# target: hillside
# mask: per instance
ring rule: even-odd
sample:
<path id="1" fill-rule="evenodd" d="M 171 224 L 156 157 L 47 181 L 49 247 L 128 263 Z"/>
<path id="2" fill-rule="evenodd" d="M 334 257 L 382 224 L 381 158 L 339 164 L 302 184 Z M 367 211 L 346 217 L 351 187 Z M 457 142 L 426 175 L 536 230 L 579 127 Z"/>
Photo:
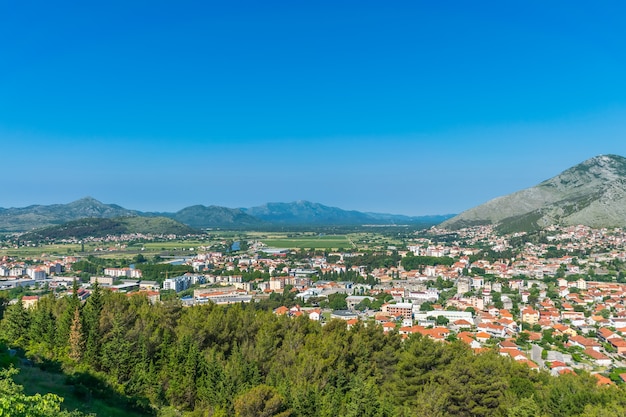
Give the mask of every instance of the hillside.
<path id="1" fill-rule="evenodd" d="M 0 231 L 12 232 L 32 230 L 46 226 L 57 225 L 70 221 L 85 218 L 112 218 L 117 217 L 138 216 L 140 212 L 129 210 L 114 204 L 105 204 L 91 197 L 86 197 L 67 204 L 39 205 L 34 205 L 22 208 L 6 208 L 0 209 Z"/>
<path id="2" fill-rule="evenodd" d="M 246 213 L 253 216 L 271 223 L 292 224 L 361 224 L 370 222 L 371 218 L 364 213 L 356 211 L 349 211 L 316 203 L 301 200 L 290 203 L 269 203 L 259 206 L 245 209 Z"/>
<path id="3" fill-rule="evenodd" d="M 245 226 L 256 226 L 265 222 L 250 215 L 239 209 L 234 209 L 211 205 L 213 206 L 194 205 L 183 209 L 175 213 L 166 215 L 179 222 L 195 228 L 227 227 L 232 226 L 244 227 Z"/>
<path id="4" fill-rule="evenodd" d="M 196 234 L 200 232 L 183 224 L 171 219 L 163 217 L 125 217 L 121 218 L 89 218 L 76 220 L 65 223 L 61 225 L 47 227 L 26 233 L 21 238 L 26 241 L 39 241 L 53 239 L 83 239 L 89 237 L 104 237 L 110 235 L 117 235 L 137 233 L 141 234 L 164 235 L 172 234 L 181 235 Z"/>
<path id="5" fill-rule="evenodd" d="M 626 158 L 615 155 L 601 155 L 585 161 L 533 187 L 494 199 L 484 204 L 466 211 L 442 223 L 441 227 L 455 229 L 473 225 L 488 224 L 497 224 L 501 230 L 507 232 L 532 230 L 555 224 L 562 225 L 574 225 L 581 224 L 596 228 L 626 226 Z"/>
<path id="6" fill-rule="evenodd" d="M 326 206 L 322 204 L 300 200 L 289 203 L 268 203 L 260 206 L 244 209 L 246 213 L 271 224 L 296 225 L 337 225 L 394 224 L 436 224 L 452 216 L 423 216 L 419 217 L 377 213 L 369 213 L 352 210 L 345 210 L 335 207 Z"/>
<path id="7" fill-rule="evenodd" d="M 0 208 L 0 232 L 25 232 L 87 218 L 114 218 L 129 217 L 144 218 L 167 217 L 190 227 L 199 229 L 214 228 L 265 228 L 289 226 L 325 226 L 382 225 L 414 225 L 426 227 L 439 223 L 453 215 L 412 216 L 378 213 L 366 213 L 353 210 L 346 210 L 306 201 L 298 201 L 290 203 L 268 203 L 264 205 L 250 208 L 230 208 L 212 205 L 192 205 L 174 213 L 164 212 L 144 212 L 126 209 L 114 204 L 104 204 L 90 197 L 87 197 L 68 204 L 36 205 L 23 208 Z"/>

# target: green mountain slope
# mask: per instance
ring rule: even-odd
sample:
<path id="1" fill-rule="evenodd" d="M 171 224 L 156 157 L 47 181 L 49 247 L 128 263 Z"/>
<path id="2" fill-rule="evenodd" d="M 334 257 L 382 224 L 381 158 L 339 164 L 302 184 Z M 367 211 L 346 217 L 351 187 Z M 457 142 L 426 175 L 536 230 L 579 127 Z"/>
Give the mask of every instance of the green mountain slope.
<path id="1" fill-rule="evenodd" d="M 168 216 L 180 222 L 195 228 L 225 227 L 232 226 L 256 226 L 265 222 L 250 215 L 239 209 L 234 209 L 217 206 L 213 206 L 194 205 L 181 210 Z"/>
<path id="2" fill-rule="evenodd" d="M 0 231 L 25 231 L 52 225 L 61 224 L 66 222 L 83 218 L 109 218 L 131 216 L 136 216 L 140 214 L 139 212 L 126 209 L 114 204 L 105 204 L 90 197 L 86 197 L 79 200 L 66 204 L 42 205 L 34 205 L 22 208 L 10 208 L 0 210 Z"/>
<path id="3" fill-rule="evenodd" d="M 185 235 L 198 233 L 200 232 L 172 219 L 161 217 L 125 217 L 112 219 L 102 218 L 88 218 L 71 221 L 60 225 L 47 227 L 23 234 L 22 239 L 28 241 L 37 241 L 55 239 L 71 239 L 69 238 L 81 239 L 89 237 L 105 237 L 111 235 L 134 234 L 132 233 L 158 235 L 165 234 Z"/>

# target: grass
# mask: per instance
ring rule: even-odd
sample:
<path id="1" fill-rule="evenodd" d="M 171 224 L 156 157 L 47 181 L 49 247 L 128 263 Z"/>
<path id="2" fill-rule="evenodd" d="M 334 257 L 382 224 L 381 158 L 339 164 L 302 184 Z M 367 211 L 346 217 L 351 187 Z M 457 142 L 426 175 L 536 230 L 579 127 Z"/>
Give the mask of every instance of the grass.
<path id="1" fill-rule="evenodd" d="M 210 246 L 212 242 L 205 241 L 205 242 L 185 240 L 179 241 L 155 242 L 147 242 L 142 245 L 146 250 L 162 250 L 187 249 L 192 248 L 197 249 L 201 246 Z"/>
<path id="2" fill-rule="evenodd" d="M 50 244 L 52 245 L 28 246 L 22 246 L 18 248 L 0 248 L 0 255 L 4 256 L 15 257 L 40 258 L 44 257 L 51 258 L 57 258 L 61 256 L 66 256 L 70 253 L 75 253 L 81 250 L 81 244 Z"/>
<path id="3" fill-rule="evenodd" d="M 36 367 L 20 367 L 20 372 L 15 377 L 15 382 L 23 386 L 25 394 L 30 395 L 52 393 L 64 398 L 62 405 L 63 409 L 69 411 L 77 410 L 87 414 L 92 413 L 99 417 L 145 417 L 145 415 L 134 412 L 124 408 L 119 408 L 107 403 L 101 399 L 93 398 L 87 400 L 77 398 L 74 393 L 74 386 L 65 384 L 66 376 L 61 373 L 55 373 L 44 371 Z"/>
<path id="4" fill-rule="evenodd" d="M 91 255 L 104 258 L 125 258 L 130 259 L 140 253 L 149 258 L 155 255 L 161 255 L 168 252 L 180 256 L 192 254 L 191 247 L 196 253 L 202 246 L 208 247 L 223 240 L 255 240 L 260 241 L 271 247 L 275 247 L 295 249 L 310 248 L 323 250 L 343 248 L 348 249 L 362 248 L 377 249 L 386 249 L 388 245 L 399 244 L 400 240 L 374 233 L 352 233 L 344 235 L 337 234 L 321 235 L 315 232 L 298 232 L 294 233 L 276 232 L 240 232 L 235 233 L 227 232 L 216 234 L 205 240 L 185 240 L 138 242 L 130 242 L 126 248 L 119 247 L 113 242 L 85 242 L 83 254 L 81 244 L 54 244 L 35 246 L 25 246 L 17 248 L 10 247 L 0 248 L 0 256 L 36 259 L 56 259 L 70 255 L 80 256 Z M 104 248 L 105 250 L 94 252 L 96 248 Z M 113 251 L 106 250 L 115 247 Z"/>
<path id="5" fill-rule="evenodd" d="M 263 243 L 271 247 L 275 247 L 295 249 L 306 248 L 322 249 L 343 248 L 350 248 L 354 247 L 350 239 L 344 235 L 326 235 L 322 236 L 299 236 L 291 238 L 270 238 L 262 239 Z"/>

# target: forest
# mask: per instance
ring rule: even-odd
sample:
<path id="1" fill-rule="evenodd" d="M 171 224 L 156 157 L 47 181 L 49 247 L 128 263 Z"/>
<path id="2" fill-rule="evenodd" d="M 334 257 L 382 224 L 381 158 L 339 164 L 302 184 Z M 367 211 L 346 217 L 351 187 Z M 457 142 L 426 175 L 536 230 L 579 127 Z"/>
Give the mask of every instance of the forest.
<path id="1" fill-rule="evenodd" d="M 477 354 L 460 341 L 438 342 L 415 334 L 405 339 L 396 332 L 385 333 L 374 323 L 361 323 L 350 328 L 343 321 L 332 320 L 322 325 L 305 317 L 277 316 L 257 303 L 230 306 L 208 305 L 183 308 L 177 299 L 152 305 L 145 296 L 122 294 L 100 289 L 97 285 L 85 303 L 75 295 L 61 298 L 46 294 L 34 308 L 26 309 L 18 302 L 7 307 L 0 323 L 0 341 L 48 372 L 63 372 L 73 387 L 73 394 L 86 402 L 100 397 L 113 401 L 135 415 L 170 417 L 177 416 L 277 416 L 286 417 L 489 416 L 521 417 L 526 416 L 607 416 L 626 415 L 626 397 L 622 388 L 598 386 L 596 378 L 584 372 L 553 377 L 489 351 Z M 25 396 L 11 380 L 11 361 L 0 361 L 0 367 L 7 368 L 0 374 L 0 415 L 60 416 L 58 398 Z M 41 404 L 40 411 L 21 414 L 1 413 L 20 403 Z"/>

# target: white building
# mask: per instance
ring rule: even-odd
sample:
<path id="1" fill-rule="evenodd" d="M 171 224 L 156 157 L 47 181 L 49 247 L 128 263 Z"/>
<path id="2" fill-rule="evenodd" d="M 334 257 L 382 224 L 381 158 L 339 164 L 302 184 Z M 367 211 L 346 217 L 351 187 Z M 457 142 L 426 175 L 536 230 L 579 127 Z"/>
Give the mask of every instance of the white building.
<path id="1" fill-rule="evenodd" d="M 163 283 L 163 290 L 173 290 L 176 292 L 180 292 L 188 289 L 191 285 L 205 283 L 205 277 L 201 275 L 186 274 L 181 276 L 166 279 Z"/>
<path id="2" fill-rule="evenodd" d="M 134 278 L 141 278 L 142 276 L 141 270 L 136 269 L 132 268 L 104 268 L 104 275 L 115 277 Z"/>

